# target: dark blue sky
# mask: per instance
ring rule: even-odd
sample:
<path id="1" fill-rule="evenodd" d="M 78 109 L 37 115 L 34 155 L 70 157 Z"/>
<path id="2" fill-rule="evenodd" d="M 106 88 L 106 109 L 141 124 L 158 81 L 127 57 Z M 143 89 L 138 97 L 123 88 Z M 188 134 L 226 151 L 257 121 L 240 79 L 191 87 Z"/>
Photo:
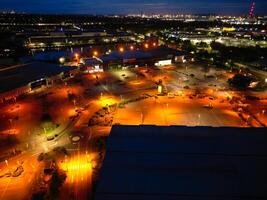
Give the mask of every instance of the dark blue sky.
<path id="1" fill-rule="evenodd" d="M 169 13 L 205 13 L 228 14 L 247 14 L 252 0 L 0 0 L 0 10 L 13 10 L 21 12 L 34 13 L 62 13 L 95 14 L 128 14 L 139 13 L 142 11 L 145 13 L 162 13 L 160 14 Z M 257 5 L 256 10 L 257 14 L 267 14 L 267 0 L 256 0 Z"/>

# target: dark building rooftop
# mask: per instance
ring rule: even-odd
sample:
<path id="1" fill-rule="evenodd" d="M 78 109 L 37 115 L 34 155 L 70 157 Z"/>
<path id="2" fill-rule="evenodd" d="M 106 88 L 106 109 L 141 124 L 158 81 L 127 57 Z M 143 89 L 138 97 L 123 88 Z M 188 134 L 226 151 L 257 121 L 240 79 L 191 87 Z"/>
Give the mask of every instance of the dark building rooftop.
<path id="1" fill-rule="evenodd" d="M 168 127 L 148 126 L 113 126 L 111 133 L 108 139 L 107 152 L 102 169 L 99 181 L 96 188 L 95 196 L 95 200 L 172 200 L 216 200 L 243 199 L 267 199 L 267 139 L 266 128 L 232 128 L 224 127 L 220 128 L 206 127 L 186 127 L 172 126 Z"/>
<path id="2" fill-rule="evenodd" d="M 0 92 L 4 92 L 24 86 L 31 82 L 47 77 L 54 76 L 63 72 L 69 71 L 73 69 L 73 67 L 61 66 L 60 66 L 56 64 L 37 62 L 33 62 L 33 63 L 23 65 L 15 67 L 11 67 L 0 71 Z"/>
<path id="3" fill-rule="evenodd" d="M 148 50 L 131 50 L 123 52 L 114 52 L 107 55 L 101 55 L 100 58 L 102 60 L 105 62 L 113 61 L 118 60 L 129 60 L 134 59 L 138 60 L 149 59 L 165 59 L 169 56 L 180 56 L 185 55 L 184 52 L 178 51 L 178 50 L 163 46 L 161 46 L 156 48 Z"/>
<path id="4" fill-rule="evenodd" d="M 168 55 L 179 56 L 185 55 L 185 52 L 176 50 L 177 49 L 170 48 L 166 46 L 158 46 L 160 47 L 156 48 L 148 50 L 148 51 L 151 55 L 152 57 L 156 57 L 158 58 L 168 56 Z"/>

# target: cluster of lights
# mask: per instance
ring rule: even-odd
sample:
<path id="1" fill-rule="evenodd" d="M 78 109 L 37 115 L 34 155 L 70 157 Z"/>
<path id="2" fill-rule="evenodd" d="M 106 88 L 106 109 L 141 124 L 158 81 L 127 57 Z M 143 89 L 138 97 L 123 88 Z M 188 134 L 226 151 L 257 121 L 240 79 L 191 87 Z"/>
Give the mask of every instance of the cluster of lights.
<path id="1" fill-rule="evenodd" d="M 92 53 L 93 57 L 95 57 L 99 56 L 100 52 L 99 54 L 99 51 L 95 50 Z M 118 48 L 118 51 L 122 53 L 125 51 L 125 48 L 121 46 L 121 47 Z M 65 62 L 65 58 L 63 57 L 62 56 L 59 60 L 59 62 L 63 64 Z M 74 56 L 75 59 L 78 60 L 79 60 L 80 56 L 78 53 L 75 53 Z M 148 43 L 146 43 L 145 42 L 144 46 L 147 50 L 150 47 Z M 130 46 L 129 47 L 130 50 L 134 50 L 136 48 L 132 45 Z M 152 45 L 153 47 L 157 47 L 157 43 L 155 42 L 153 42 Z M 113 51 L 110 49 L 109 48 L 108 53 L 110 53 Z"/>
<path id="2" fill-rule="evenodd" d="M 92 164 L 90 158 L 89 160 L 90 156 L 88 155 L 81 155 L 83 156 L 76 157 L 68 161 L 69 160 L 64 160 L 66 161 L 62 163 L 60 167 L 65 171 L 69 172 L 73 172 L 77 171 L 86 172 L 90 171 L 92 168 Z"/>
<path id="3" fill-rule="evenodd" d="M 73 162 L 75 163 L 70 163 L 66 165 L 63 169 L 63 170 L 70 171 L 82 170 L 87 169 L 89 170 L 91 168 L 91 164 L 89 163 L 82 163 L 76 162 L 78 163 Z"/>
<path id="4" fill-rule="evenodd" d="M 83 181 L 84 179 L 84 177 L 91 176 L 92 174 L 92 159 L 91 154 L 89 157 L 89 154 L 85 154 L 81 155 L 78 155 L 74 157 L 69 160 L 66 157 L 64 162 L 60 163 L 60 165 L 59 167 L 67 173 L 67 178 L 66 182 L 69 183 L 74 183 L 74 181 Z M 81 177 L 81 179 L 78 179 L 78 177 Z"/>

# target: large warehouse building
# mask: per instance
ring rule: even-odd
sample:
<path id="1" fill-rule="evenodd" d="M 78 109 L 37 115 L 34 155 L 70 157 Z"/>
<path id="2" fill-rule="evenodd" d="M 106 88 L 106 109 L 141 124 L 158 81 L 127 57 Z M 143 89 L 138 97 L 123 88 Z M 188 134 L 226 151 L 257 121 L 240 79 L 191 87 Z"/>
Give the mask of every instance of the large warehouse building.
<path id="1" fill-rule="evenodd" d="M 266 128 L 236 128 L 224 127 L 220 128 L 206 127 L 187 127 L 171 126 L 167 127 L 149 126 L 113 126 L 111 133 L 108 139 L 107 150 L 99 181 L 96 187 L 95 200 L 197 200 L 233 200 L 247 199 L 245 200 L 267 199 L 267 186 L 266 182 L 267 174 L 267 141 Z"/>
<path id="2" fill-rule="evenodd" d="M 165 46 L 161 46 L 159 47 L 146 50 L 131 50 L 120 52 L 121 51 L 116 51 L 109 54 L 104 54 L 94 58 L 94 60 L 90 59 L 87 59 L 82 63 L 86 66 L 90 68 L 94 67 L 93 68 L 101 66 L 104 69 L 114 68 L 126 66 L 129 67 L 143 66 L 147 65 L 151 66 L 158 65 L 158 66 L 165 65 L 171 65 L 172 63 L 179 62 L 183 62 L 184 60 L 185 53 Z"/>

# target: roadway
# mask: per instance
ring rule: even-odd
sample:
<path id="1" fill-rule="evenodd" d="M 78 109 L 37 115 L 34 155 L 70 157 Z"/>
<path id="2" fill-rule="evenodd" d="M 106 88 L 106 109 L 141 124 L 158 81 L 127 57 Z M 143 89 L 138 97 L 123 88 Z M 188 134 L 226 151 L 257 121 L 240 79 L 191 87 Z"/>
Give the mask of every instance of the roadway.
<path id="1" fill-rule="evenodd" d="M 107 104 L 111 104 L 135 98 L 145 93 L 153 96 L 146 99 L 132 102 L 125 105 L 125 108 L 117 108 L 116 112 L 111 114 L 114 118 L 113 123 L 137 125 L 142 124 L 169 125 L 208 126 L 247 126 L 233 109 L 233 106 L 227 99 L 229 95 L 219 96 L 223 92 L 215 89 L 221 90 L 226 87 L 227 80 L 224 76 L 219 80 L 208 80 L 203 78 L 206 73 L 197 68 L 191 66 L 186 69 L 186 74 L 182 73 L 185 67 L 177 68 L 164 69 L 164 76 L 161 71 L 153 71 L 145 78 L 130 70 L 122 70 L 115 72 L 109 72 L 99 75 L 100 85 L 94 85 L 96 81 L 92 75 L 86 75 L 82 77 L 83 81 L 83 86 L 73 83 L 66 85 L 49 88 L 46 92 L 53 90 L 54 94 L 48 97 L 48 104 L 53 105 L 48 109 L 52 116 L 58 116 L 61 126 L 49 134 L 60 135 L 52 141 L 47 141 L 46 136 L 33 133 L 21 140 L 18 147 L 24 150 L 22 154 L 8 160 L 9 167 L 3 161 L 0 165 L 1 172 L 17 165 L 17 161 L 24 161 L 25 172 L 20 177 L 14 178 L 4 178 L 0 179 L 0 200 L 10 199 L 14 200 L 18 199 L 18 194 L 24 197 L 28 195 L 36 174 L 40 173 L 41 165 L 36 159 L 41 152 L 47 152 L 58 146 L 64 146 L 72 153 L 64 160 L 59 161 L 59 166 L 66 170 L 67 175 L 67 179 L 62 188 L 61 199 L 90 199 L 90 189 L 92 186 L 92 166 L 90 165 L 91 153 L 88 144 L 91 138 L 102 136 L 108 136 L 111 126 L 97 126 L 87 127 L 88 120 L 100 109 Z M 173 94 L 181 93 L 172 98 L 160 96 L 156 98 L 157 90 L 155 82 L 162 78 L 164 83 Z M 78 99 L 75 105 L 65 103 L 68 91 L 74 92 Z M 202 88 L 201 93 L 206 94 L 206 98 L 190 98 L 190 95 L 195 92 L 195 88 Z M 71 136 L 77 134 L 82 136 L 79 145 L 75 144 L 70 140 Z M 216 75 L 224 73 L 216 70 L 208 73 L 216 74 Z M 203 107 L 209 104 L 213 104 L 213 109 Z M 87 88 L 90 88 L 88 96 L 84 95 Z M 68 117 L 76 115 L 77 117 L 73 121 Z M 184 89 L 184 85 L 190 85 L 190 89 Z M 41 104 L 30 109 L 37 110 Z M 81 111 L 77 116 L 76 108 Z M 196 81 L 200 81 L 198 85 L 194 85 Z M 23 111 L 23 114 L 27 115 L 27 111 Z M 222 91 L 227 92 L 230 90 L 226 89 Z M 215 83 L 221 83 L 215 87 Z M 19 192 L 15 193 L 16 187 Z M 35 97 L 31 97 L 33 102 Z M 189 76 L 193 73 L 194 77 Z M 29 120 L 33 118 L 25 118 Z M 36 121 L 33 126 L 36 126 Z M 210 97 L 214 98 L 212 101 Z M 32 113 L 28 111 L 29 115 Z"/>

